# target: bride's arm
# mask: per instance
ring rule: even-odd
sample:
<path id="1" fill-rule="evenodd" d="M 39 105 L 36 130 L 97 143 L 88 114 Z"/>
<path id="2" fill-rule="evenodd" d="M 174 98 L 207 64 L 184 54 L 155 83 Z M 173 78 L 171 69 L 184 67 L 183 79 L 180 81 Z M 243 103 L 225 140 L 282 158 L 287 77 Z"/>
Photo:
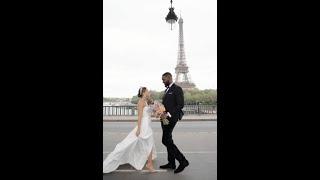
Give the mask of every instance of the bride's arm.
<path id="1" fill-rule="evenodd" d="M 136 131 L 140 131 L 141 126 L 141 122 L 143 111 L 143 109 L 145 105 L 143 102 L 144 101 L 139 101 L 138 104 L 138 108 L 137 106 L 138 112 L 138 130 Z"/>

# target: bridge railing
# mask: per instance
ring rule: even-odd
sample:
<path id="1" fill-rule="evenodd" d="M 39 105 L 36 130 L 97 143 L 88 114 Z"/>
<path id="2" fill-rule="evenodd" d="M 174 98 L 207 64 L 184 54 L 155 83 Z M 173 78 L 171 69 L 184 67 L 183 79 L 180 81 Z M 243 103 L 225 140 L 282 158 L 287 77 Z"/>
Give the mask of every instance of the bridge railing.
<path id="1" fill-rule="evenodd" d="M 138 114 L 136 106 L 128 105 L 124 106 L 103 106 L 103 115 L 106 116 L 135 116 Z M 186 114 L 184 115 L 193 114 L 215 114 L 216 112 L 216 106 L 214 105 L 184 105 L 183 112 Z"/>

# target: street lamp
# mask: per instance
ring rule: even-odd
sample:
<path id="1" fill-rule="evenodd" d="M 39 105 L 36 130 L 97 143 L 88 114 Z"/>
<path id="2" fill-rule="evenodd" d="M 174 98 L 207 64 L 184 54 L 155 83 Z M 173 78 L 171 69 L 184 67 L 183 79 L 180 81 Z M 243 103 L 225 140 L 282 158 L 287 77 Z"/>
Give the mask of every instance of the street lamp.
<path id="1" fill-rule="evenodd" d="M 171 7 L 169 8 L 169 12 L 165 19 L 167 20 L 165 21 L 171 25 L 171 29 L 172 31 L 172 26 L 178 19 L 178 18 L 174 12 L 174 8 L 172 6 L 172 0 L 170 1 L 171 3 Z"/>

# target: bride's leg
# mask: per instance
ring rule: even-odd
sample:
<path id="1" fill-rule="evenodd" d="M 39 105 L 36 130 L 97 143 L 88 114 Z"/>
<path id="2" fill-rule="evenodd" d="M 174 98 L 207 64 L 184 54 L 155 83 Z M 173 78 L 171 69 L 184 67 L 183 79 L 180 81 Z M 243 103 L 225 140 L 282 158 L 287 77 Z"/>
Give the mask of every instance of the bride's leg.
<path id="1" fill-rule="evenodd" d="M 151 151 L 148 157 L 148 165 L 153 165 L 152 160 L 152 151 Z"/>
<path id="2" fill-rule="evenodd" d="M 155 171 L 154 170 L 152 159 L 152 152 L 154 151 L 151 150 L 150 154 L 149 154 L 146 167 L 151 171 Z"/>

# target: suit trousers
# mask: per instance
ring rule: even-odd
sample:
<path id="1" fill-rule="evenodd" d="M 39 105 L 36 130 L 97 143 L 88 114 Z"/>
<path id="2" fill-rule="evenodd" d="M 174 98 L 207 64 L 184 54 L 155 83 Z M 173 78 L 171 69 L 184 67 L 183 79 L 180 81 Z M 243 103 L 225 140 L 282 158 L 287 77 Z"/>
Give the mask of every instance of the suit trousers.
<path id="1" fill-rule="evenodd" d="M 175 165 L 175 160 L 176 158 L 179 162 L 180 163 L 186 160 L 183 154 L 182 154 L 174 143 L 172 137 L 172 133 L 175 126 L 178 120 L 177 118 L 171 119 L 173 118 L 169 118 L 170 123 L 168 125 L 164 125 L 163 122 L 161 122 L 161 126 L 163 131 L 162 142 L 167 148 L 168 159 L 169 163 Z"/>

